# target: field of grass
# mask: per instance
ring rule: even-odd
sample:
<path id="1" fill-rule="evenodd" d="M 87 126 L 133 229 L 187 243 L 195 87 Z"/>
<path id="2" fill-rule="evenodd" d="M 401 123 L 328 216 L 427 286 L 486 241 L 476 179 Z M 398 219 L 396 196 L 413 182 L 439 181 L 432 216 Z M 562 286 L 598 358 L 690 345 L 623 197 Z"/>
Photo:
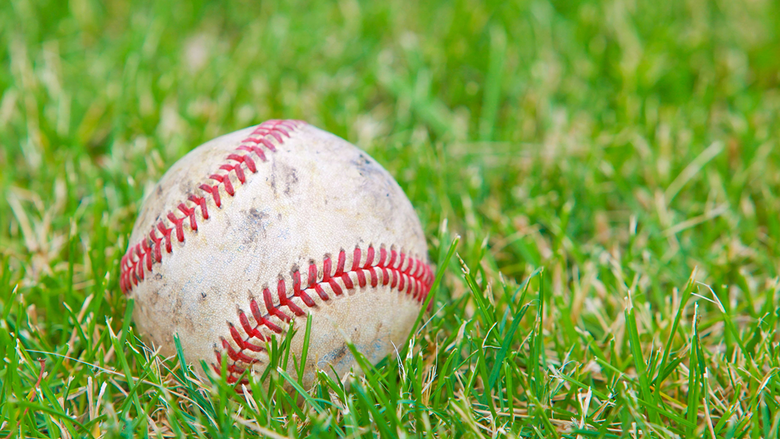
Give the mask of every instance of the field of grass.
<path id="1" fill-rule="evenodd" d="M 780 1 L 647 0 L 482 2 L 474 0 L 415 2 L 258 2 L 43 0 L 6 0 L 0 4 L 0 437 L 296 437 L 315 436 L 566 437 L 780 437 Z M 281 388 L 288 378 L 275 371 L 248 396 L 237 396 L 225 382 L 201 383 L 176 359 L 159 359 L 138 339 L 118 285 L 119 262 L 144 194 L 178 158 L 207 139 L 273 118 L 300 118 L 363 147 L 395 176 L 419 212 L 439 277 L 433 309 L 398 358 L 391 358 L 345 385 L 324 376 L 313 390 L 288 393 Z"/>

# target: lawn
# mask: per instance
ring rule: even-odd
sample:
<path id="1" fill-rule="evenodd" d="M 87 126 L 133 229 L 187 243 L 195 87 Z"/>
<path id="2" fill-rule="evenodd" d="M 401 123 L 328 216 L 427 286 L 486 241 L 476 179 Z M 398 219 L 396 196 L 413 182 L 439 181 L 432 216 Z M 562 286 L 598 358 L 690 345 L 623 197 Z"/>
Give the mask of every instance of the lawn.
<path id="1" fill-rule="evenodd" d="M 332 2 L 5 0 L 0 9 L 0 437 L 358 437 L 780 437 L 780 1 L 685 0 L 529 1 Z M 438 278 L 433 305 L 400 354 L 343 383 L 324 374 L 313 389 L 282 390 L 291 378 L 275 369 L 250 394 L 239 395 L 223 380 L 198 381 L 179 358 L 160 358 L 139 339 L 119 284 L 120 262 L 143 197 L 175 160 L 208 139 L 274 118 L 303 119 L 365 149 L 395 176 L 419 213 Z"/>

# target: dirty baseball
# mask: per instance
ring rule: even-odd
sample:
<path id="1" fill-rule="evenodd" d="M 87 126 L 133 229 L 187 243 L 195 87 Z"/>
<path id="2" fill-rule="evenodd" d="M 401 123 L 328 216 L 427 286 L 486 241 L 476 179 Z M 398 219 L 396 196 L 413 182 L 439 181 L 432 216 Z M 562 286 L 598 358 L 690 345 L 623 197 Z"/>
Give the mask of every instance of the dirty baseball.
<path id="1" fill-rule="evenodd" d="M 403 346 L 430 290 L 433 278 L 422 228 L 410 202 L 390 174 L 363 151 L 340 138 L 298 120 L 270 121 L 220 137 L 197 147 L 172 166 L 143 202 L 121 264 L 121 290 L 134 301 L 133 318 L 144 340 L 167 356 L 175 353 L 174 336 L 178 334 L 186 360 L 200 374 L 227 372 L 227 381 L 238 387 L 263 373 L 268 362 L 268 343 L 274 339 L 280 344 L 292 327 L 295 331 L 289 351 L 301 361 L 307 315 L 312 319 L 303 385 L 311 386 L 318 368 L 343 376 L 351 369 L 360 372 L 347 345 L 348 340 L 374 364 Z M 288 371 L 297 378 L 290 359 Z"/>

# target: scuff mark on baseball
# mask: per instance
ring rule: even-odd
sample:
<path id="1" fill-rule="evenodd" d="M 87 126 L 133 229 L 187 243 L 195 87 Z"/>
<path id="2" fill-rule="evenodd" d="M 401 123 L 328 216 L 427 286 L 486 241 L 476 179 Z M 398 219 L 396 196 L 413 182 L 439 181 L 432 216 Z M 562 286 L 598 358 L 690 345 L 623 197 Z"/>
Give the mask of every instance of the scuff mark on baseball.
<path id="1" fill-rule="evenodd" d="M 433 281 L 423 230 L 410 202 L 390 174 L 364 152 L 340 138 L 300 121 L 273 120 L 226 135 L 197 147 L 173 165 L 147 197 L 135 223 L 128 249 L 121 262 L 121 290 L 135 301 L 133 317 L 139 331 L 165 355 L 174 354 L 173 335 L 178 333 L 187 362 L 196 365 L 197 374 L 220 373 L 224 361 L 230 383 L 241 384 L 244 371 L 250 379 L 261 375 L 268 360 L 267 343 L 275 337 L 279 343 L 291 326 L 296 330 L 290 349 L 300 360 L 307 316 L 311 314 L 312 324 L 303 385 L 311 386 L 316 366 L 343 376 L 351 367 L 359 371 L 345 345 L 345 336 L 375 364 L 405 342 Z M 201 360 L 212 367 L 202 371 Z M 296 376 L 290 360 L 289 373 Z"/>

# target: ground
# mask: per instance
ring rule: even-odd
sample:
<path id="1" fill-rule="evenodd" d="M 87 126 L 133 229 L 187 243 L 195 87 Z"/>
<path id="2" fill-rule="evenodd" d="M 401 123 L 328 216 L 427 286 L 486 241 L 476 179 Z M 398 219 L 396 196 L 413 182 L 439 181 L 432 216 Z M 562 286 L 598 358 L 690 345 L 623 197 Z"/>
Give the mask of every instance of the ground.
<path id="1" fill-rule="evenodd" d="M 779 437 L 780 431 L 779 241 L 780 223 L 780 2 L 770 0 L 661 2 L 649 0 L 480 2 L 473 0 L 417 2 L 268 2 L 12 0 L 0 4 L 0 383 L 0 435 L 12 437 L 185 436 L 217 437 L 389 436 L 492 437 Z M 290 378 L 273 370 L 251 396 L 238 396 L 224 381 L 198 382 L 177 359 L 159 359 L 138 340 L 119 286 L 119 263 L 142 198 L 174 161 L 207 139 L 273 118 L 300 118 L 362 146 L 397 178 L 420 215 L 437 272 L 435 303 L 401 353 L 345 384 L 325 378 L 312 390 L 281 391 Z"/>

